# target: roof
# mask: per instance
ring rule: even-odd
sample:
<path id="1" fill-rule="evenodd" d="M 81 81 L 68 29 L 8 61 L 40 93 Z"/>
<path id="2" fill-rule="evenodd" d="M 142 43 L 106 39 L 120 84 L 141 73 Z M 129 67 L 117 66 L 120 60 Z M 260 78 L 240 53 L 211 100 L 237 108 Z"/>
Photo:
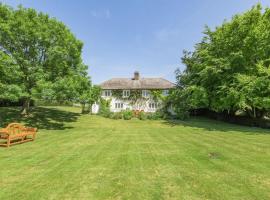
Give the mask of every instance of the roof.
<path id="1" fill-rule="evenodd" d="M 174 86 L 176 85 L 167 80 L 163 78 L 140 78 L 137 80 L 129 78 L 113 78 L 111 79 L 106 81 L 100 84 L 100 87 L 103 89 L 168 89 L 176 87 Z"/>

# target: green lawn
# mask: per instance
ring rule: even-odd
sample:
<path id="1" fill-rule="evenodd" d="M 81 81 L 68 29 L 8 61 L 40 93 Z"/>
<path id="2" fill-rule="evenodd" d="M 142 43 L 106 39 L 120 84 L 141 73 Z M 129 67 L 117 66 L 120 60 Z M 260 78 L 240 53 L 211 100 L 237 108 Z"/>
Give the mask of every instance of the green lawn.
<path id="1" fill-rule="evenodd" d="M 55 108 L 42 108 L 34 109 L 33 116 L 23 121 L 29 125 L 40 127 L 36 141 L 13 146 L 9 148 L 0 148 L 0 199 L 28 199 L 55 199 L 59 200 L 66 199 L 120 199 L 132 199 L 136 200 L 155 199 L 203 199 L 254 200 L 270 199 L 270 131 L 257 128 L 251 128 L 233 125 L 201 118 L 189 120 L 185 122 L 155 121 L 142 121 L 135 119 L 128 121 L 106 119 L 98 116 L 80 115 L 78 108 L 59 107 Z M 11 121 L 21 121 L 22 119 L 16 117 L 19 110 L 12 108 L 0 108 L 0 122 L 2 126 Z"/>

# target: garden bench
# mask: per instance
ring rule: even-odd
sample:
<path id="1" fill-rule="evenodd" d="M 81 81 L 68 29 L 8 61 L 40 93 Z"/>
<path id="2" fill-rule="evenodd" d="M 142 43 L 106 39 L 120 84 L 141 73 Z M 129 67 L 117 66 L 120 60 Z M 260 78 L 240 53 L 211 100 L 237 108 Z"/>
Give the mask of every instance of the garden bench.
<path id="1" fill-rule="evenodd" d="M 22 124 L 16 123 L 10 123 L 6 128 L 0 129 L 0 140 L 6 140 L 6 143 L 0 143 L 0 146 L 4 146 L 8 147 L 11 145 L 26 142 L 30 141 L 34 141 L 37 132 L 37 128 L 27 127 L 23 126 Z"/>

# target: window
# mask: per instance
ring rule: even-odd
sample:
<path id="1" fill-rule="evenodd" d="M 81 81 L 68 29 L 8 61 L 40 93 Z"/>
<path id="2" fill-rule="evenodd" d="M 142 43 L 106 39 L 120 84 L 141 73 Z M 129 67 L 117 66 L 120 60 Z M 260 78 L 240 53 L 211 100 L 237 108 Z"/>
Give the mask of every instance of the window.
<path id="1" fill-rule="evenodd" d="M 169 94 L 169 90 L 163 90 L 163 92 L 162 92 L 164 96 L 168 96 Z"/>
<path id="2" fill-rule="evenodd" d="M 118 109 L 123 109 L 123 103 L 115 103 L 115 108 Z"/>
<path id="3" fill-rule="evenodd" d="M 129 97 L 130 95 L 130 90 L 123 90 L 123 95 L 124 99 L 125 97 Z"/>
<path id="4" fill-rule="evenodd" d="M 142 90 L 142 97 L 147 98 L 150 96 L 150 92 L 147 90 Z"/>
<path id="5" fill-rule="evenodd" d="M 155 103 L 149 103 L 149 108 L 152 109 L 156 109 L 157 108 L 157 104 Z"/>
<path id="6" fill-rule="evenodd" d="M 108 97 L 110 97 L 112 94 L 111 90 L 104 90 L 103 92 L 103 96 Z"/>

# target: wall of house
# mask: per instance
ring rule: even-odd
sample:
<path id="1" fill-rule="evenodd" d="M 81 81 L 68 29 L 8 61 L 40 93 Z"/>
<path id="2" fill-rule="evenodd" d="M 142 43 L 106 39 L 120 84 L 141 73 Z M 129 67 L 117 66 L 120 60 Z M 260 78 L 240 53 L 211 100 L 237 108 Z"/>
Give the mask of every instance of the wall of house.
<path id="1" fill-rule="evenodd" d="M 105 96 L 104 90 L 102 93 L 102 98 L 106 100 L 110 100 L 110 111 L 113 112 L 120 112 L 120 111 L 129 109 L 130 110 L 142 110 L 145 112 L 155 112 L 160 108 L 162 107 L 162 102 L 156 102 L 150 97 L 151 98 L 142 99 L 144 98 L 137 100 L 138 101 L 134 104 L 130 102 L 132 101 L 126 100 L 123 98 L 120 99 L 113 96 Z M 92 107 L 92 113 L 98 113 L 99 109 L 99 105 L 98 104 L 94 104 Z"/>
<path id="2" fill-rule="evenodd" d="M 131 102 L 128 100 L 116 99 L 118 98 L 112 97 L 111 100 L 111 106 L 110 108 L 111 112 L 120 112 L 120 111 L 129 109 L 130 110 L 143 110 L 145 112 L 156 112 L 156 111 L 158 108 L 158 106 L 155 108 L 150 107 L 149 104 L 152 103 L 152 104 L 156 102 L 150 99 L 143 99 L 136 102 L 136 104 L 132 105 L 131 106 Z M 123 104 L 123 107 L 121 108 L 117 107 L 116 104 Z"/>

